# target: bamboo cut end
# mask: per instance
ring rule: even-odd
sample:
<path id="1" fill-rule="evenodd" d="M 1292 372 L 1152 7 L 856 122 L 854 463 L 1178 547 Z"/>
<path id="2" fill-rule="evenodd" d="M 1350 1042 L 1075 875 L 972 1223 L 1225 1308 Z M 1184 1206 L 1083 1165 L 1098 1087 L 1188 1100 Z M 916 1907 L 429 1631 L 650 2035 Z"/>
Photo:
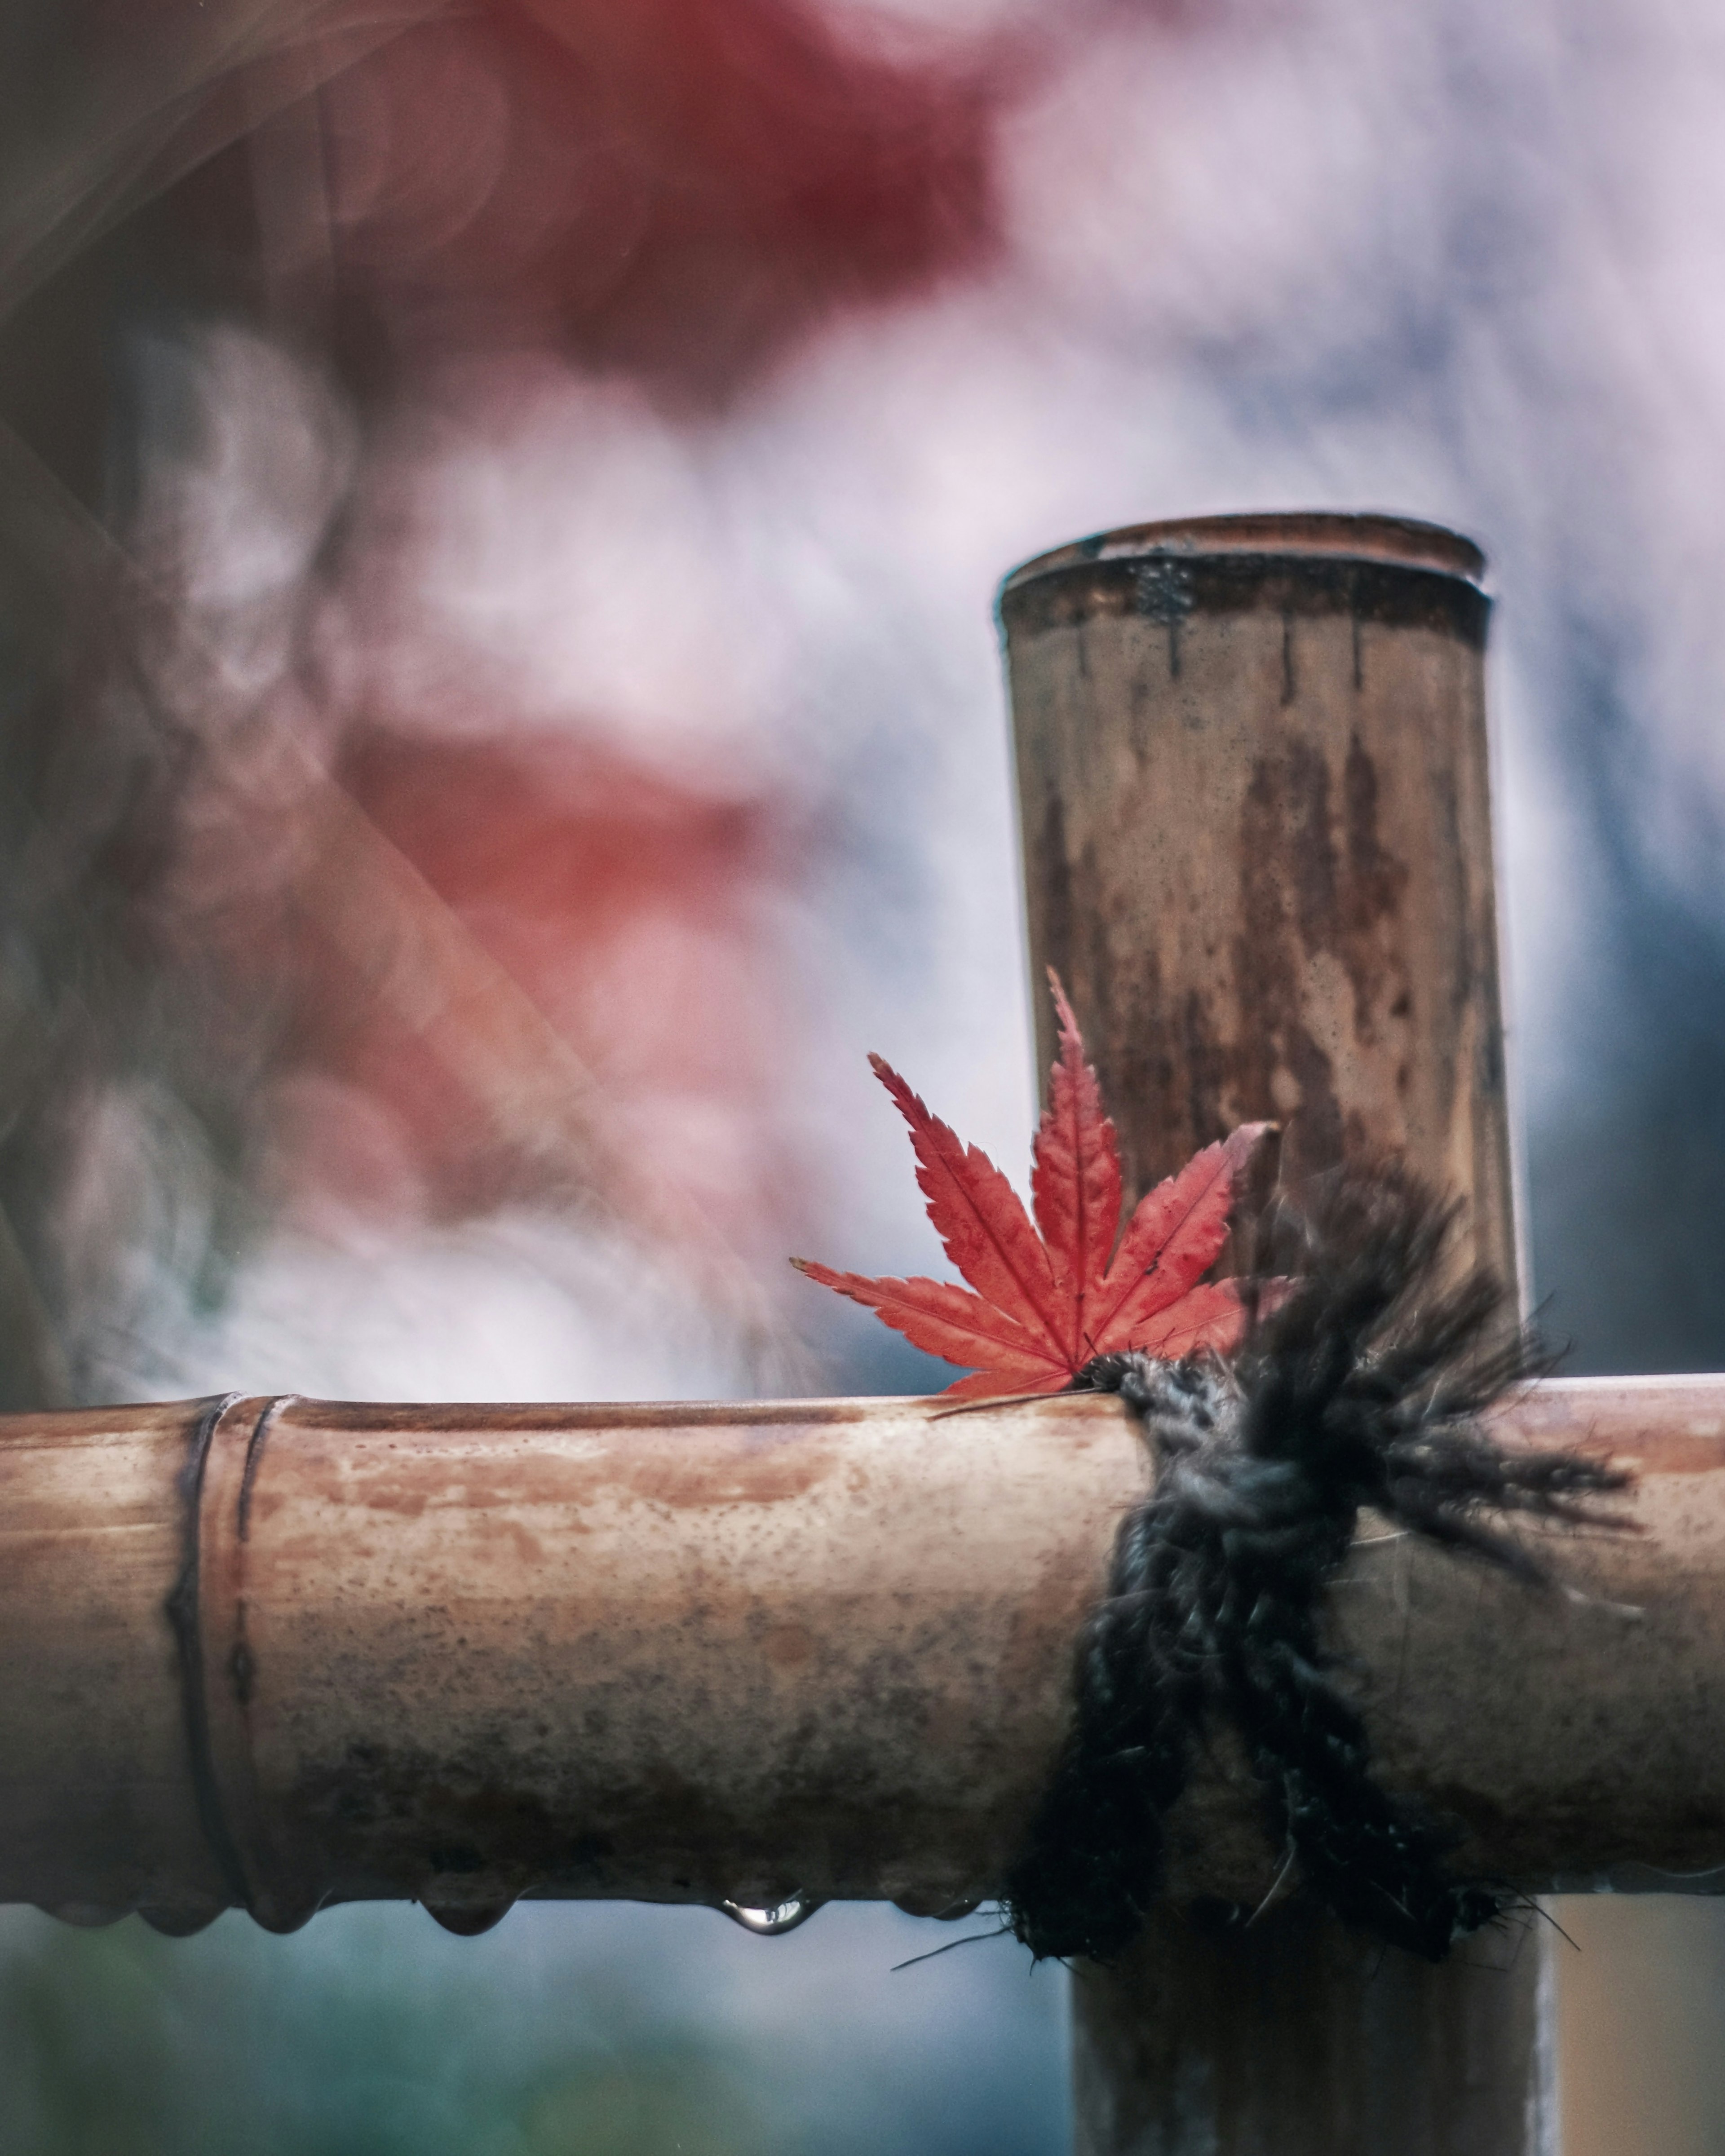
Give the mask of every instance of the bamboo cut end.
<path id="1" fill-rule="evenodd" d="M 1003 596 L 1048 573 L 1101 561 L 1245 555 L 1291 556 L 1398 565 L 1446 574 L 1482 588 L 1487 563 L 1482 552 L 1471 539 L 1435 523 L 1389 515 L 1309 511 L 1202 516 L 1143 523 L 1092 535 L 1034 557 L 1014 570 L 1000 586 Z"/>

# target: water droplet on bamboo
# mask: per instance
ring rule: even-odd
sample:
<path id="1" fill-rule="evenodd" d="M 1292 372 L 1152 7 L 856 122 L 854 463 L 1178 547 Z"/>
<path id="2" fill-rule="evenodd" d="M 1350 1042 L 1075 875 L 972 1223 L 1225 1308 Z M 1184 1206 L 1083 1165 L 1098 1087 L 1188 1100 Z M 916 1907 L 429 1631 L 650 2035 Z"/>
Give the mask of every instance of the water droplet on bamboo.
<path id="1" fill-rule="evenodd" d="M 69 1900 L 51 1905 L 41 1904 L 45 1912 L 69 1925 L 80 1928 L 105 1928 L 121 1922 L 131 1912 L 127 1907 L 82 1901 Z"/>
<path id="2" fill-rule="evenodd" d="M 798 1890 L 777 1903 L 762 1906 L 745 1905 L 726 1899 L 718 1905 L 732 1920 L 752 1934 L 762 1937 L 778 1937 L 797 1928 L 824 1905 L 817 1898 L 805 1896 Z"/>
<path id="3" fill-rule="evenodd" d="M 162 1935 L 176 1938 L 190 1937 L 209 1927 L 225 1910 L 227 1904 L 213 1899 L 198 1899 L 168 1904 L 141 1904 L 137 1912 L 146 1924 Z"/>
<path id="4" fill-rule="evenodd" d="M 968 1895 L 957 1898 L 947 1894 L 916 1890 L 892 1896 L 893 1905 L 906 1913 L 920 1918 L 930 1918 L 945 1922 L 957 1921 L 973 1915 L 981 1905 L 983 1897 Z"/>
<path id="5" fill-rule="evenodd" d="M 498 1924 L 515 1904 L 513 1896 L 493 1901 L 468 1903 L 425 1901 L 423 1904 L 427 1912 L 443 1928 L 459 1937 L 472 1937 L 482 1934 Z"/>

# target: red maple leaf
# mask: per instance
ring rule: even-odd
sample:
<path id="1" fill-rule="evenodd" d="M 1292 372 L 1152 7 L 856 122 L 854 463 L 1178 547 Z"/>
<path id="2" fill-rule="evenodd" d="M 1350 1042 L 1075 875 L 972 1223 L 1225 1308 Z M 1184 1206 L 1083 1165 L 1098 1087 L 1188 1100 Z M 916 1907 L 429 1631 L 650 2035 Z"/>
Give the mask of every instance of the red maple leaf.
<path id="1" fill-rule="evenodd" d="M 1049 1101 L 1033 1143 L 1034 1224 L 1009 1181 L 978 1147 L 967 1147 L 880 1056 L 869 1059 L 910 1127 L 921 1188 L 948 1257 L 975 1291 L 926 1278 L 868 1278 L 793 1258 L 799 1271 L 867 1306 L 918 1347 L 956 1364 L 980 1367 L 946 1389 L 949 1396 L 976 1398 L 1062 1390 L 1094 1357 L 1133 1348 L 1172 1361 L 1205 1347 L 1225 1353 L 1238 1344 L 1247 1315 L 1236 1281 L 1201 1283 L 1225 1242 L 1236 1178 L 1270 1125 L 1248 1124 L 1204 1150 L 1142 1199 L 1116 1241 L 1123 1194 L 1117 1140 L 1061 983 L 1049 971 L 1060 1028 L 1060 1055 L 1052 1069 Z"/>

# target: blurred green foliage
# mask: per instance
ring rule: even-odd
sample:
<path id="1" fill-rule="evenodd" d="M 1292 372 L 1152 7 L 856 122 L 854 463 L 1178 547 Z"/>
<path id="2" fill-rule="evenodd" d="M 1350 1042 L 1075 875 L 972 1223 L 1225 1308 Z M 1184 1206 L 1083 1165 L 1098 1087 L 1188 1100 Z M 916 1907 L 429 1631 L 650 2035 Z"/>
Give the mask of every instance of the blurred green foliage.
<path id="1" fill-rule="evenodd" d="M 1065 2143 L 1063 1989 L 996 1946 L 891 1977 L 891 1961 L 926 1946 L 930 1932 L 887 1910 L 829 1910 L 792 1941 L 752 1941 L 702 1912 L 540 1906 L 521 1909 L 482 1941 L 450 1938 L 415 1908 L 362 1907 L 328 1912 L 292 1938 L 273 1938 L 234 1915 L 191 1941 L 162 1939 L 134 1918 L 103 1930 L 76 1931 L 29 1910 L 0 1910 L 0 2156 L 837 2156 L 894 2149 L 1050 2156 Z"/>
<path id="2" fill-rule="evenodd" d="M 467 1987 L 395 1982 L 363 1953 L 348 1973 L 322 1958 L 311 1983 L 281 1983 L 266 1966 L 275 1943 L 258 1934 L 199 1945 L 162 1940 L 132 1920 L 100 1933 L 49 1927 L 7 1955 L 0 1977 L 0 2148 L 6 2156 L 638 2156 L 681 2148 L 730 2156 L 786 2145 L 748 2099 L 739 2076 L 697 2036 L 644 2026 L 624 2048 L 598 2041 L 590 2017 L 577 2013 L 530 2045 L 500 2043 L 484 2025 L 503 2003 L 492 1998 L 475 2015 Z"/>

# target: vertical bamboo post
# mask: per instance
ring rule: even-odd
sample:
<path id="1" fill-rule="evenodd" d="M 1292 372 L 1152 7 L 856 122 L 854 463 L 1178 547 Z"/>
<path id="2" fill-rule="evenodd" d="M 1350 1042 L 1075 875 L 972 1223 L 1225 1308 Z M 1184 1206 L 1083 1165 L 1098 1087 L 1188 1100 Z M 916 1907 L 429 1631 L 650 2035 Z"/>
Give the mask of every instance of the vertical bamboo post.
<path id="1" fill-rule="evenodd" d="M 1392 518 L 1297 514 L 1209 519 L 1128 529 L 1060 549 L 1016 571 L 1000 596 L 1016 738 L 1033 978 L 1053 963 L 1064 977 L 1120 1127 L 1132 1196 L 1240 1121 L 1271 1116 L 1284 1125 L 1283 1173 L 1296 1180 L 1358 1146 L 1391 1149 L 1469 1202 L 1474 1249 L 1513 1281 L 1515 1253 L 1498 983 L 1482 672 L 1487 606 L 1478 550 L 1453 533 Z M 1241 1933 L 1214 1933 L 1170 1909 L 1118 1969 L 1081 1969 L 1075 1987 L 1077 2148 L 1086 2156 L 1532 2156 L 1549 2133 L 1538 2036 L 1538 1942 L 1486 1938 L 1435 1969 L 1349 1938 L 1331 1919 L 1294 1903 Z M 1036 994 L 1041 1068 L 1053 1055 L 1047 998 Z"/>

